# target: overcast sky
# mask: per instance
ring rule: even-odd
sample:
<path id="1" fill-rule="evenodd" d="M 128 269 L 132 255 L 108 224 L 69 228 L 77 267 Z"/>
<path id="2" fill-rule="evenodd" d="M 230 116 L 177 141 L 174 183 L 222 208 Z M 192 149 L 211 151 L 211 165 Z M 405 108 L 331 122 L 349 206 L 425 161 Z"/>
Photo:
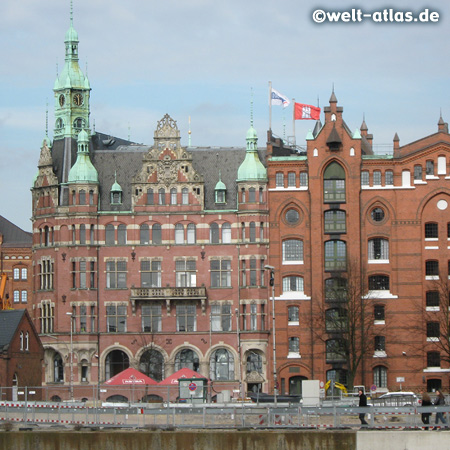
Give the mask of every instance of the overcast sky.
<path id="1" fill-rule="evenodd" d="M 351 130 L 359 129 L 364 115 L 375 144 L 391 144 L 396 131 L 402 145 L 436 132 L 441 108 L 444 120 L 450 121 L 448 98 L 450 66 L 450 8 L 448 3 L 431 0 L 399 2 L 367 1 L 356 2 L 296 0 L 164 0 L 73 0 L 73 24 L 79 36 L 80 67 L 88 75 L 91 86 L 91 119 L 98 131 L 151 145 L 157 121 L 168 113 L 177 121 L 182 137 L 182 145 L 188 145 L 188 120 L 191 116 L 192 146 L 244 146 L 246 132 L 250 124 L 250 105 L 253 91 L 254 125 L 259 135 L 259 146 L 264 147 L 269 123 L 268 84 L 297 102 L 326 106 L 334 86 L 339 105 L 344 107 L 344 118 Z M 49 104 L 49 137 L 53 138 L 53 87 L 58 67 L 61 72 L 64 62 L 64 37 L 70 23 L 70 0 L 1 0 L 0 5 L 0 192 L 0 214 L 25 230 L 31 231 L 31 184 L 37 169 L 40 147 L 45 131 L 47 100 Z M 411 11 L 417 14 L 427 8 L 440 14 L 438 23 L 375 23 L 368 19 L 359 23 L 315 24 L 312 19 L 314 9 L 350 11 L 353 6 L 367 13 L 391 7 L 398 11 Z M 292 109 L 273 106 L 272 127 L 274 133 L 282 137 L 293 135 Z M 310 121 L 296 122 L 297 143 L 303 145 L 307 131 L 315 124 Z"/>

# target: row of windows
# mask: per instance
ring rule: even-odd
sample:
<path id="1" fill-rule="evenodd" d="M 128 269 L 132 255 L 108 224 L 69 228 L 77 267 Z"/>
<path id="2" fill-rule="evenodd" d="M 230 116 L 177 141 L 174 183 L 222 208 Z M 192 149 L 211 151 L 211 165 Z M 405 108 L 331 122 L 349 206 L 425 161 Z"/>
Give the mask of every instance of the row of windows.
<path id="1" fill-rule="evenodd" d="M 288 172 L 287 177 L 287 186 L 285 180 L 285 174 L 281 172 L 277 172 L 275 176 L 276 187 L 279 188 L 291 187 L 294 188 L 298 187 L 297 182 L 297 176 L 299 182 L 300 187 L 308 187 L 308 176 L 307 172 L 300 172 L 298 176 L 297 175 L 296 172 Z"/>
<path id="2" fill-rule="evenodd" d="M 235 366 L 237 362 L 232 354 L 228 349 L 220 348 L 212 352 L 209 362 L 209 379 L 216 381 L 235 381 L 237 375 L 235 371 Z M 151 349 L 144 352 L 139 361 L 139 370 L 146 375 L 158 382 L 162 381 L 165 377 L 165 362 L 163 354 L 155 349 Z M 106 355 L 105 362 L 104 376 L 106 380 L 126 369 L 130 366 L 130 361 L 126 353 L 120 350 L 113 350 Z M 192 349 L 182 349 L 174 356 L 174 370 L 176 371 L 185 368 L 198 371 L 200 366 L 200 359 L 198 354 Z M 263 373 L 263 356 L 258 350 L 249 350 L 244 357 L 245 365 L 244 369 L 247 374 L 254 373 Z M 55 353 L 52 363 L 53 370 L 51 382 L 60 383 L 64 382 L 64 366 L 63 359 L 59 353 Z M 81 381 L 88 381 L 88 369 L 89 365 L 87 360 L 81 360 Z"/>
<path id="3" fill-rule="evenodd" d="M 13 293 L 13 302 L 16 303 L 27 303 L 28 299 L 28 297 L 27 290 L 14 290 Z"/>
<path id="4" fill-rule="evenodd" d="M 240 321 L 240 329 L 247 331 L 260 331 L 266 329 L 266 313 L 264 304 L 258 305 L 253 303 L 249 305 L 244 304 L 241 306 Z M 72 306 L 71 324 L 73 333 L 87 333 L 96 331 L 96 314 L 94 305 Z M 230 303 L 211 304 L 210 319 L 210 329 L 214 332 L 232 332 L 232 308 Z M 141 304 L 141 332 L 163 332 L 163 316 L 161 304 Z M 197 332 L 197 308 L 195 304 L 182 303 L 176 306 L 176 332 Z M 119 304 L 106 305 L 106 332 L 111 333 L 118 333 L 127 332 L 127 306 Z M 41 333 L 51 333 L 52 326 L 48 328 L 49 319 L 53 323 L 53 311 L 46 308 L 41 308 Z"/>
<path id="5" fill-rule="evenodd" d="M 373 186 L 381 186 L 382 182 L 382 174 L 380 170 L 376 170 L 372 172 L 373 178 Z M 393 174 L 393 170 L 386 170 L 384 173 L 384 185 L 386 186 L 394 184 Z M 361 171 L 361 186 L 369 186 L 369 171 Z"/>
<path id="6" fill-rule="evenodd" d="M 424 231 L 426 240 L 427 239 L 438 239 L 439 237 L 439 224 L 434 222 L 429 222 L 425 224 L 425 226 Z M 450 222 L 448 223 L 447 224 L 447 238 L 450 239 Z"/>

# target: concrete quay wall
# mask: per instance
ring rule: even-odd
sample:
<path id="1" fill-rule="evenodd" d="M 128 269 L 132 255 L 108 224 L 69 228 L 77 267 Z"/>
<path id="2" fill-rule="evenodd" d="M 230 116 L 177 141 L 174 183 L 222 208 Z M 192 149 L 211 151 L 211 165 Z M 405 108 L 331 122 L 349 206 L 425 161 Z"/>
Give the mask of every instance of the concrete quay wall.
<path id="1" fill-rule="evenodd" d="M 398 431 L 307 430 L 240 430 L 162 431 L 158 430 L 108 431 L 48 431 L 34 430 L 32 431 L 20 431 L 0 432 L 0 450 L 10 450 L 14 448 L 25 450 L 173 450 L 336 450 L 386 450 L 391 449 L 422 450 L 426 448 L 450 449 L 450 432 Z"/>

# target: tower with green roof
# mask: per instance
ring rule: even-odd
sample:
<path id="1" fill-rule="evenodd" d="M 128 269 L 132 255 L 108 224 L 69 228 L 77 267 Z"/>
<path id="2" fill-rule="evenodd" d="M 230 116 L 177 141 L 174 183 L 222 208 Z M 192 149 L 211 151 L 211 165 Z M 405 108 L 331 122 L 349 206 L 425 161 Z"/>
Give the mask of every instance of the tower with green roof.
<path id="1" fill-rule="evenodd" d="M 70 26 L 65 36 L 65 63 L 62 72 L 58 75 L 54 85 L 55 109 L 55 119 L 54 140 L 59 140 L 70 137 L 76 139 L 81 130 L 85 129 L 89 129 L 89 119 L 90 111 L 89 104 L 90 90 L 91 90 L 88 78 L 82 72 L 79 65 L 78 46 L 79 42 L 77 33 L 73 26 L 73 12 L 71 8 Z"/>

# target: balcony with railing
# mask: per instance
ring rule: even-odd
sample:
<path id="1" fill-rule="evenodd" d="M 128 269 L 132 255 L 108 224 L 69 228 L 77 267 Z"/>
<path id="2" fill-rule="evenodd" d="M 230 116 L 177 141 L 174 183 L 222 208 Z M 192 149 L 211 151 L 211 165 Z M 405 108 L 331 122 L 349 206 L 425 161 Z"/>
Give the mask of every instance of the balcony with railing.
<path id="1" fill-rule="evenodd" d="M 206 287 L 202 286 L 203 287 L 132 287 L 131 290 L 130 301 L 134 314 L 135 310 L 135 305 L 137 301 L 165 301 L 169 313 L 170 311 L 170 300 L 200 300 L 203 314 L 205 312 L 207 296 L 206 293 Z"/>

